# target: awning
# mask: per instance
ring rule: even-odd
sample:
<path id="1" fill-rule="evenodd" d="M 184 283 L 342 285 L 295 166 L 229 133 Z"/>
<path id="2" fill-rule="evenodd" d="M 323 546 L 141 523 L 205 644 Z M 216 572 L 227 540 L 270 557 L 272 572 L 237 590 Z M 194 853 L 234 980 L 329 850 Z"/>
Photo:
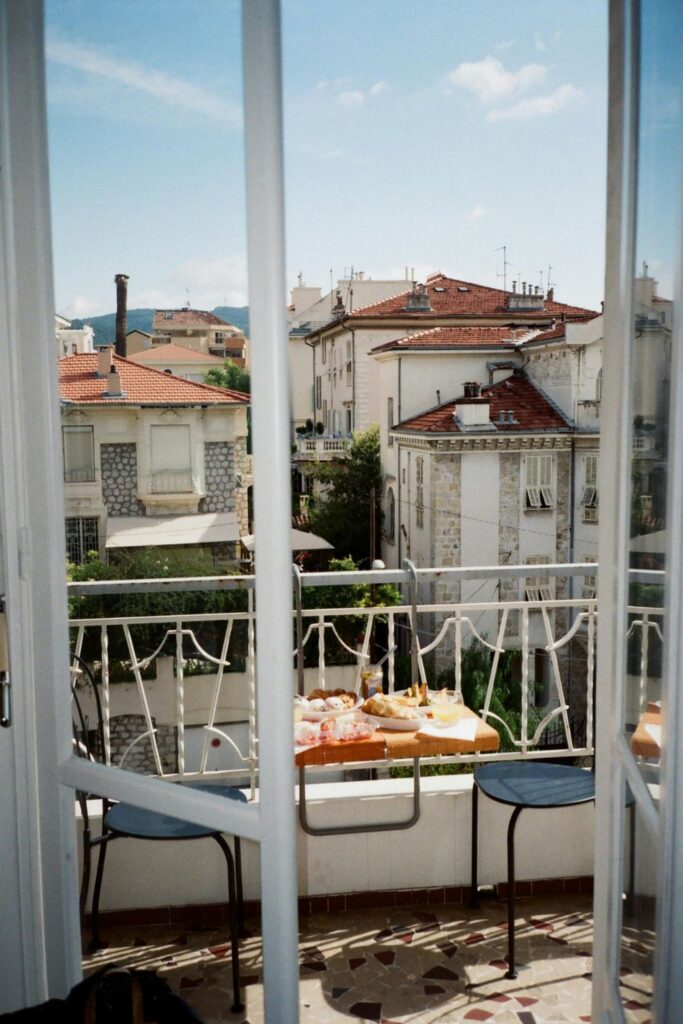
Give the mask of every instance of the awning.
<path id="1" fill-rule="evenodd" d="M 646 554 L 657 554 L 664 555 L 665 553 L 667 538 L 667 534 L 665 530 L 659 530 L 647 534 L 643 534 L 629 540 L 628 544 L 630 552 Z"/>
<path id="2" fill-rule="evenodd" d="M 108 519 L 106 549 L 151 546 L 149 547 L 195 544 L 207 544 L 229 542 L 235 543 L 240 539 L 236 512 L 174 516 L 146 517 L 117 517 Z"/>
<path id="3" fill-rule="evenodd" d="M 333 545 L 323 538 L 315 534 L 295 529 L 291 529 L 291 534 L 292 537 L 291 546 L 292 551 L 307 551 L 333 549 Z M 241 541 L 245 548 L 250 551 L 254 550 L 255 539 L 254 535 L 241 536 Z"/>

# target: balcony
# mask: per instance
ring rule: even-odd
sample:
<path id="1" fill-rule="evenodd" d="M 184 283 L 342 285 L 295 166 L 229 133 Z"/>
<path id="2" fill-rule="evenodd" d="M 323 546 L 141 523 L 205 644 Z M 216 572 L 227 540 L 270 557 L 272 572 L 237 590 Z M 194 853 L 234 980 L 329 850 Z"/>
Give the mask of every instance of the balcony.
<path id="1" fill-rule="evenodd" d="M 588 763 L 593 749 L 593 701 L 598 612 L 596 598 L 583 596 L 585 575 L 597 571 L 594 564 L 543 566 L 554 585 L 552 600 L 524 600 L 527 567 L 417 570 L 408 563 L 404 570 L 294 575 L 292 694 L 321 687 L 357 689 L 381 637 L 387 650 L 385 690 L 399 689 L 399 675 L 433 680 L 446 671 L 454 688 L 471 693 L 471 644 L 486 652 L 490 669 L 475 710 L 501 732 L 500 752 L 423 759 L 422 767 L 459 771 L 422 777 L 419 823 L 407 830 L 319 837 L 299 832 L 298 857 L 302 1020 L 518 1020 L 529 1006 L 545 1020 L 565 1005 L 573 1020 L 590 1013 L 590 964 L 594 810 L 591 804 L 529 815 L 518 841 L 519 958 L 528 968 L 515 982 L 504 979 L 506 873 L 504 839 L 509 809 L 486 801 L 481 812 L 481 834 L 498 838 L 480 852 L 480 880 L 491 888 L 478 911 L 468 910 L 472 766 L 486 759 L 553 757 Z M 229 591 L 242 595 L 241 608 L 224 612 L 71 618 L 72 644 L 100 672 L 104 699 L 107 754 L 113 764 L 163 778 L 229 778 L 259 801 L 255 671 L 257 652 L 252 577 L 173 581 L 179 590 Z M 123 843 L 112 847 L 103 893 L 102 920 L 109 947 L 85 961 L 93 969 L 109 959 L 160 969 L 207 1021 L 223 1019 L 230 977 L 223 919 L 224 873 L 219 851 L 203 850 L 200 876 L 193 844 Z M 307 810 L 316 827 L 361 826 L 375 819 L 400 821 L 409 815 L 412 785 L 409 760 L 311 769 Z M 258 846 L 243 843 L 250 937 L 241 945 L 248 1021 L 262 1014 L 262 970 L 259 925 L 260 890 Z M 632 606 L 632 631 L 639 634 L 646 656 L 632 659 L 631 691 L 639 694 L 632 718 L 658 695 L 659 679 L 646 650 L 661 621 L 661 608 Z M 390 582 L 406 591 L 400 605 L 311 607 L 315 588 L 374 586 Z M 637 1022 L 649 1018 L 644 962 L 652 937 L 636 931 L 621 985 L 631 987 Z M 70 585 L 70 597 L 98 596 L 168 592 L 168 580 Z M 502 717 L 494 710 L 502 681 L 497 666 L 505 656 L 517 665 L 519 711 Z M 465 589 L 480 592 L 482 583 L 504 582 L 508 600 L 466 600 Z M 648 892 L 648 855 L 638 850 L 638 892 Z M 213 670 L 196 674 L 200 659 Z"/>
<path id="2" fill-rule="evenodd" d="M 320 435 L 313 437 L 297 437 L 295 443 L 295 450 L 292 457 L 294 462 L 327 461 L 336 461 L 345 458 L 349 442 L 349 438 Z"/>
<path id="3" fill-rule="evenodd" d="M 172 471 L 165 470 L 151 473 L 147 481 L 147 485 L 137 496 L 143 503 L 148 514 L 188 514 L 197 512 L 200 500 L 205 496 L 197 481 L 190 470 Z"/>

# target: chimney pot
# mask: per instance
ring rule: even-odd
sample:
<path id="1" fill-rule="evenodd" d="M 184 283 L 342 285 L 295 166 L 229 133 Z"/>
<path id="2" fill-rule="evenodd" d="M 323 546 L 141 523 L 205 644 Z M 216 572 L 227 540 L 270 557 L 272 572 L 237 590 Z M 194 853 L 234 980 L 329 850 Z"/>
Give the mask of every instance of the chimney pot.
<path id="1" fill-rule="evenodd" d="M 97 368 L 96 375 L 100 378 L 107 378 L 111 370 L 113 358 L 111 346 L 98 347 L 97 354 Z"/>
<path id="2" fill-rule="evenodd" d="M 118 397 L 122 396 L 121 378 L 114 365 L 112 368 L 107 377 L 107 393 L 109 397 Z"/>

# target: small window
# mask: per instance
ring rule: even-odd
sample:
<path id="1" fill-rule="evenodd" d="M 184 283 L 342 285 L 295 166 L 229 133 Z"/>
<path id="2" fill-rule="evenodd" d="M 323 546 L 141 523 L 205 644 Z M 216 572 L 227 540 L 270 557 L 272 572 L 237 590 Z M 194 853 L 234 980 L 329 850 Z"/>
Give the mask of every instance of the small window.
<path id="1" fill-rule="evenodd" d="M 173 311 L 166 311 L 164 315 L 164 319 L 167 320 L 172 320 L 173 318 Z"/>
<path id="2" fill-rule="evenodd" d="M 424 528 L 424 458 L 419 456 L 416 459 L 416 526 L 421 529 Z"/>
<path id="3" fill-rule="evenodd" d="M 393 446 L 394 440 L 390 433 L 393 426 L 394 414 L 394 400 L 392 396 L 387 399 L 387 422 L 388 440 L 387 442 L 388 446 Z"/>
<path id="4" fill-rule="evenodd" d="M 525 580 L 525 600 L 532 602 L 548 601 L 553 599 L 554 595 L 554 589 L 551 583 L 551 578 L 547 575 L 528 576 Z M 550 563 L 550 556 L 530 556 L 525 559 L 525 564 L 532 565 L 546 565 Z"/>
<path id="5" fill-rule="evenodd" d="M 602 387 L 602 367 L 598 373 L 596 378 L 596 382 L 595 395 L 596 401 L 601 401 Z"/>
<path id="6" fill-rule="evenodd" d="M 597 576 L 592 574 L 583 577 L 582 597 L 587 600 L 594 599 L 597 595 Z M 597 560 L 595 556 L 588 555 L 583 557 L 582 561 L 588 563 L 596 563 Z"/>
<path id="7" fill-rule="evenodd" d="M 555 493 L 553 479 L 553 455 L 527 455 L 525 459 L 525 473 L 524 506 L 526 510 L 545 510 L 553 508 L 555 504 Z"/>
<path id="8" fill-rule="evenodd" d="M 350 407 L 345 409 L 346 423 L 346 435 L 351 437 L 352 431 L 352 411 Z"/>
<path id="9" fill-rule="evenodd" d="M 69 483 L 95 481 L 94 447 L 93 426 L 64 426 L 62 430 L 63 442 L 64 480 Z"/>
<path id="10" fill-rule="evenodd" d="M 597 487 L 598 479 L 598 456 L 595 454 L 590 454 L 585 456 L 584 471 L 584 486 L 581 500 L 582 510 L 582 518 L 585 523 L 598 523 L 598 491 Z"/>
<path id="11" fill-rule="evenodd" d="M 316 376 L 315 381 L 315 402 L 316 408 L 318 411 L 321 407 L 321 386 L 322 384 L 320 376 Z"/>
<path id="12" fill-rule="evenodd" d="M 153 425 L 151 429 L 151 454 L 152 472 L 151 489 L 152 493 L 181 493 L 192 492 L 193 488 L 191 461 L 190 427 L 186 425 Z"/>
<path id="13" fill-rule="evenodd" d="M 327 361 L 327 341 L 323 339 L 322 346 L 322 361 L 324 365 Z"/>
<path id="14" fill-rule="evenodd" d="M 69 517 L 65 519 L 66 537 L 66 555 L 69 562 L 80 564 L 86 561 L 89 552 L 99 552 L 99 520 L 95 517 Z"/>

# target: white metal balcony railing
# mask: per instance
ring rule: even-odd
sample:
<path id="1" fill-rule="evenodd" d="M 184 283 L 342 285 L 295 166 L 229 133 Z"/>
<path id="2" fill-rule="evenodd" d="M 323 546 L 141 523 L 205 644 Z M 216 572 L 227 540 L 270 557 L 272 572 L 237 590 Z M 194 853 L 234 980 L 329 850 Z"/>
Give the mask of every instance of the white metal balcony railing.
<path id="1" fill-rule="evenodd" d="M 349 441 L 347 438 L 335 438 L 324 436 L 320 436 L 312 438 L 297 438 L 296 443 L 296 455 L 316 458 L 333 456 L 338 457 L 345 454 Z"/>
<path id="2" fill-rule="evenodd" d="M 195 490 L 193 477 L 191 470 L 179 470 L 177 471 L 165 470 L 152 473 L 151 478 L 151 493 L 156 494 L 185 493 L 191 493 Z"/>
<path id="3" fill-rule="evenodd" d="M 404 630 L 410 645 L 410 678 L 427 681 L 426 656 L 433 653 L 452 670 L 452 685 L 459 693 L 467 683 L 467 649 L 474 640 L 491 654 L 483 701 L 474 710 L 501 732 L 503 750 L 495 754 L 467 754 L 431 759 L 442 763 L 547 756 L 548 748 L 539 746 L 548 727 L 554 728 L 553 756 L 578 757 L 592 755 L 594 732 L 593 709 L 598 608 L 596 598 L 567 597 L 550 600 L 418 601 L 417 592 L 426 585 L 453 587 L 474 580 L 518 580 L 521 593 L 528 566 L 457 569 L 416 569 L 408 562 L 403 570 L 302 574 L 294 567 L 292 692 L 304 692 L 306 671 L 321 688 L 335 672 L 334 657 L 344 650 L 353 687 L 359 690 L 362 669 L 370 663 L 375 625 L 382 619 L 386 628 L 388 692 L 395 691 L 399 633 Z M 69 584 L 69 596 L 212 591 L 246 591 L 246 610 L 205 614 L 78 618 L 70 620 L 74 649 L 79 655 L 98 647 L 94 661 L 100 673 L 106 762 L 125 766 L 133 750 L 147 740 L 151 748 L 154 774 L 167 779 L 197 777 L 209 771 L 211 744 L 228 744 L 239 766 L 218 771 L 219 775 L 249 777 L 253 792 L 257 784 L 258 760 L 255 679 L 256 640 L 254 606 L 254 577 L 214 577 L 198 579 L 123 581 Z M 409 601 L 395 606 L 303 608 L 302 588 L 358 585 L 399 584 L 409 593 Z M 120 686 L 111 680 L 111 645 L 122 640 L 141 725 L 115 758 L 111 743 L 111 722 L 118 713 Z M 651 638 L 662 635 L 662 608 L 636 605 L 630 608 L 629 637 L 639 632 L 637 684 L 639 714 L 649 700 L 658 699 L 658 679 L 648 676 Z M 242 676 L 246 733 L 240 744 L 229 734 L 225 721 L 225 688 L 236 636 L 241 629 L 245 669 Z M 494 711 L 501 657 L 510 650 L 517 653 L 520 703 L 511 725 Z M 159 716 L 159 684 L 150 685 L 144 674 L 170 643 L 175 662 L 164 712 Z M 581 593 L 583 576 L 597 573 L 596 563 L 544 566 L 544 574 L 565 580 Z M 157 736 L 162 722 L 176 732 L 176 765 L 164 767 Z M 190 764 L 186 755 L 186 734 L 197 722 L 199 704 L 203 713 L 201 749 Z M 216 668 L 200 685 L 186 674 L 187 661 L 195 655 Z M 535 660 L 541 650 L 549 668 L 542 705 L 537 704 Z M 159 639 L 154 650 L 141 656 L 137 648 L 140 629 L 159 628 Z M 209 623 L 220 640 L 219 653 L 207 651 L 195 634 Z M 662 573 L 633 571 L 639 583 L 662 585 Z M 585 653 L 580 667 L 569 653 L 572 641 Z M 352 646 L 343 635 L 351 621 L 356 641 Z M 313 652 L 317 667 L 305 670 L 305 660 Z M 581 709 L 580 735 L 576 735 L 578 705 Z"/>

